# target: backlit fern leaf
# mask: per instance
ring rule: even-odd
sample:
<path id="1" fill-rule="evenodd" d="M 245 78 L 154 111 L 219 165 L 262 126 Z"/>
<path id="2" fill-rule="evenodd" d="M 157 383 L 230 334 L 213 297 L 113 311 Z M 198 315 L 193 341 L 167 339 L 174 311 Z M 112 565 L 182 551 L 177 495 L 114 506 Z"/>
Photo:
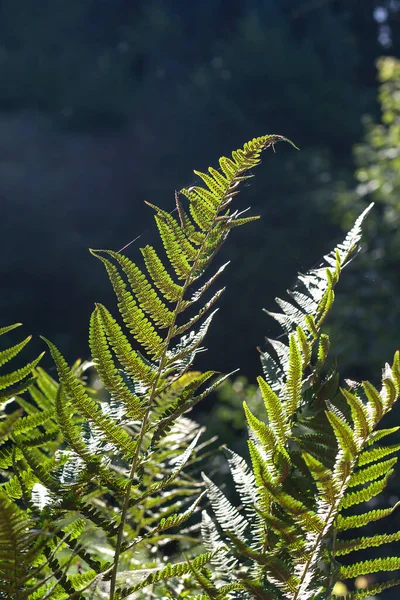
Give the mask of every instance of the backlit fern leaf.
<path id="1" fill-rule="evenodd" d="M 369 466 L 363 469 L 356 470 L 352 475 L 348 483 L 348 487 L 352 487 L 370 482 L 389 472 L 393 468 L 397 461 L 397 458 L 387 460 L 376 463 L 375 462 Z"/>
<path id="2" fill-rule="evenodd" d="M 43 355 L 43 353 L 33 361 L 18 369 L 9 372 L 5 374 L 0 374 L 0 401 L 4 401 L 16 394 L 21 393 L 30 387 L 33 381 L 33 371 L 40 361 Z M 0 351 L 0 368 L 18 355 L 32 338 L 28 337 L 21 342 L 13 346 Z M 22 324 L 18 323 L 13 325 L 7 326 L 0 328 L 0 336 L 8 333 Z"/>
<path id="3" fill-rule="evenodd" d="M 143 416 L 144 410 L 141 405 L 141 400 L 129 389 L 114 363 L 103 323 L 99 309 L 96 308 L 92 314 L 90 324 L 90 331 L 89 338 L 93 361 L 106 388 L 110 393 L 112 397 L 118 398 L 119 401 L 123 403 L 128 415 L 134 419 L 139 419 Z"/>
<path id="4" fill-rule="evenodd" d="M 45 532 L 38 530 L 33 522 L 27 517 L 25 513 L 12 502 L 2 493 L 0 493 L 0 596 L 6 600 L 27 600 L 32 590 L 31 581 L 34 575 L 39 575 L 45 565 L 36 568 L 33 566 L 42 553 L 47 541 Z"/>
<path id="5" fill-rule="evenodd" d="M 118 580 L 120 584 L 124 584 L 123 592 L 124 596 L 140 590 L 160 581 L 167 580 L 175 577 L 179 577 L 191 571 L 190 565 L 186 562 L 169 564 L 164 569 L 154 569 L 136 570 L 128 572 L 120 572 L 118 576 Z M 201 568 L 211 560 L 214 554 L 210 553 L 204 553 L 193 559 L 192 564 L 195 568 Z M 132 581 L 136 581 L 141 578 L 141 581 L 135 585 L 129 585 Z"/>
<path id="6" fill-rule="evenodd" d="M 285 333 L 289 335 L 300 327 L 312 345 L 319 336 L 322 325 L 333 303 L 334 296 L 333 291 L 339 279 L 341 271 L 350 261 L 358 249 L 357 245 L 361 236 L 361 227 L 364 219 L 371 209 L 372 204 L 359 217 L 343 242 L 339 244 L 335 249 L 324 257 L 324 265 L 310 271 L 304 275 L 300 274 L 293 291 L 288 291 L 291 302 L 276 299 L 283 312 L 279 313 L 266 312 L 275 318 L 284 329 Z M 269 340 L 273 349 L 273 353 L 265 352 L 262 356 L 264 375 L 268 383 L 275 386 L 275 391 L 281 392 L 285 379 L 284 374 L 287 370 L 287 364 L 289 353 L 289 348 L 280 342 Z M 276 370 L 283 374 L 278 379 L 276 377 Z M 276 384 L 280 379 L 279 388 Z M 278 362 L 274 357 L 276 353 Z M 302 366 L 307 367 L 306 362 Z"/>
<path id="7" fill-rule="evenodd" d="M 336 527 L 337 531 L 346 531 L 350 529 L 359 528 L 363 527 L 373 522 L 384 518 L 391 515 L 398 507 L 400 503 L 390 508 L 384 509 L 379 509 L 366 512 L 362 514 L 356 515 L 347 516 L 338 515 Z"/>
<path id="8" fill-rule="evenodd" d="M 337 541 L 335 545 L 335 556 L 342 556 L 355 551 L 364 550 L 369 548 L 376 547 L 398 541 L 400 541 L 400 532 L 389 534 L 380 534 L 373 536 Z"/>
<path id="9" fill-rule="evenodd" d="M 118 448 L 119 448 L 122 454 L 129 456 L 133 454 L 135 450 L 135 445 L 127 433 L 115 424 L 112 419 L 103 414 L 97 402 L 87 394 L 81 381 L 79 381 L 71 371 L 64 358 L 55 346 L 50 341 L 45 340 L 49 347 L 54 361 L 57 367 L 61 383 L 63 384 L 66 393 L 73 406 L 90 422 L 97 428 L 105 434 L 106 438 Z"/>

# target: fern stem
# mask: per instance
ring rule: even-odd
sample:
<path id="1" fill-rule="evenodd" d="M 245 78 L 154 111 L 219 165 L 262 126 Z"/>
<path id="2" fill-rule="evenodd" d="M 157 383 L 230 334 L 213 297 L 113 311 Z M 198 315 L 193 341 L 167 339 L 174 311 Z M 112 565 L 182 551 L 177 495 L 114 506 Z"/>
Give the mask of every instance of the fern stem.
<path id="1" fill-rule="evenodd" d="M 171 323 L 168 330 L 162 354 L 160 358 L 158 370 L 150 391 L 148 406 L 139 431 L 137 443 L 129 475 L 129 481 L 123 503 L 120 523 L 118 531 L 114 556 L 114 562 L 110 584 L 110 591 L 109 600 L 115 600 L 116 581 L 118 570 L 119 560 L 121 553 L 122 541 L 130 500 L 130 494 L 138 464 L 141 449 L 153 403 L 156 396 L 157 386 L 164 368 L 168 349 L 172 338 L 174 329 L 186 291 L 192 282 L 192 276 L 209 236 L 215 225 L 220 208 L 216 213 L 208 231 L 203 240 L 200 246 L 196 257 L 185 280 L 180 297 L 177 301 L 174 311 Z M 220 207 L 224 205 L 225 194 L 221 201 Z"/>
<path id="2" fill-rule="evenodd" d="M 303 571 L 300 578 L 299 585 L 292 599 L 293 600 L 301 600 L 301 596 L 299 594 L 304 592 L 302 587 L 308 572 L 312 565 L 318 555 L 318 550 L 321 542 L 323 538 L 327 533 L 331 525 L 330 520 L 333 514 L 337 509 L 343 495 L 343 492 L 346 488 L 347 481 L 351 478 L 349 474 L 343 482 L 340 492 L 338 495 L 336 502 L 332 504 L 327 516 L 324 518 L 327 524 L 325 528 L 316 536 L 315 543 L 311 551 L 310 557 L 309 557 L 304 566 Z"/>
<path id="3" fill-rule="evenodd" d="M 334 530 L 332 544 L 332 556 L 334 559 L 336 549 L 337 533 L 337 529 L 335 526 Z M 327 589 L 333 589 L 334 583 L 334 571 L 332 567 L 332 560 L 331 562 L 331 574 L 329 580 L 329 588 Z M 336 519 L 335 522 L 336 524 Z"/>
<path id="4" fill-rule="evenodd" d="M 354 470 L 354 466 L 364 445 L 368 439 L 368 436 L 362 439 L 356 456 L 353 458 L 351 466 L 348 473 L 344 479 L 336 498 L 336 501 L 332 503 L 328 513 L 324 519 L 326 523 L 326 525 L 320 533 L 316 537 L 315 542 L 310 555 L 304 566 L 304 568 L 300 578 L 299 585 L 292 599 L 293 600 L 301 600 L 301 594 L 305 591 L 302 587 L 309 570 L 318 556 L 318 551 L 321 541 L 327 534 L 332 525 L 331 520 L 334 513 L 338 511 L 339 506 L 347 487 L 348 481 L 349 481 Z M 336 537 L 336 531 L 334 535 Z"/>

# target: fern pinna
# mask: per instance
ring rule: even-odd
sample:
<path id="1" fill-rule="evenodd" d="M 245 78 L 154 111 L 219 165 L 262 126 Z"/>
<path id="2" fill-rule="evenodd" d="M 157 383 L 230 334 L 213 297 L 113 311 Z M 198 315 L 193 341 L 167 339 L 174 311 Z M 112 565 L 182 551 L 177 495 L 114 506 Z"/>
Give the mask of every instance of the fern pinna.
<path id="1" fill-rule="evenodd" d="M 335 582 L 367 574 L 400 569 L 399 557 L 380 558 L 340 565 L 342 556 L 400 539 L 400 533 L 350 539 L 341 537 L 342 532 L 359 528 L 391 514 L 396 507 L 353 514 L 352 508 L 369 501 L 383 491 L 397 459 L 389 457 L 400 449 L 400 445 L 382 446 L 376 443 L 399 428 L 377 430 L 378 423 L 390 411 L 400 392 L 400 360 L 398 351 L 391 365 L 385 365 L 380 391 L 367 381 L 339 389 L 337 370 L 325 368 L 329 350 L 329 336 L 322 332 L 322 325 L 333 303 L 334 291 L 342 269 L 357 250 L 361 232 L 361 224 L 370 206 L 360 217 L 342 244 L 324 258 L 325 265 L 300 277 L 288 300 L 276 300 L 282 312 L 270 313 L 281 325 L 289 341 L 269 340 L 271 349 L 261 354 L 264 376 L 258 379 L 266 414 L 265 420 L 258 419 L 244 403 L 250 438 L 248 442 L 251 466 L 232 451 L 225 451 L 238 495 L 242 504 L 242 511 L 236 509 L 215 484 L 204 476 L 216 524 L 207 512 L 203 513 L 203 538 L 208 551 L 221 550 L 213 560 L 215 571 L 207 586 L 219 597 L 216 581 L 230 582 L 232 589 L 231 598 L 248 598 L 304 600 L 331 598 Z M 400 583 L 399 578 L 347 594 L 347 598 L 358 599 L 365 598 Z"/>

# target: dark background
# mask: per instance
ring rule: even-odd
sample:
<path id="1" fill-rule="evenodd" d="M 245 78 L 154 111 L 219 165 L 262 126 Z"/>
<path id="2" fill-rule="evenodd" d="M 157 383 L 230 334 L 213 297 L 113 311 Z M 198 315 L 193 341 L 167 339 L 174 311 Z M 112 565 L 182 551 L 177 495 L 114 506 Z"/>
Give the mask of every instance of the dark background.
<path id="1" fill-rule="evenodd" d="M 364 254 L 344 274 L 336 307 L 330 321 L 334 353 L 344 376 L 380 381 L 380 369 L 399 345 L 400 176 L 400 165 L 392 151 L 400 145 L 400 67 L 396 94 L 388 91 L 399 105 L 381 114 L 376 60 L 385 55 L 400 58 L 400 2 L 396 0 L 131 0 L 0 0 L 0 326 L 22 320 L 26 331 L 34 334 L 33 349 L 43 350 L 38 334 L 51 338 L 70 361 L 89 358 L 87 335 L 89 315 L 96 300 L 114 308 L 115 300 L 102 265 L 89 254 L 88 247 L 118 249 L 140 235 L 125 253 L 136 261 L 141 245 L 158 242 L 147 200 L 171 211 L 174 206 L 174 190 L 194 183 L 193 167 L 202 171 L 253 137 L 273 132 L 289 136 L 302 150 L 279 144 L 276 155 L 267 152 L 254 180 L 244 186 L 236 201 L 238 208 L 252 207 L 263 219 L 233 232 L 219 258 L 219 263 L 233 261 L 223 276 L 227 289 L 208 337 L 208 353 L 200 356 L 199 366 L 226 372 L 238 367 L 251 381 L 261 371 L 255 346 L 279 332 L 261 308 L 273 309 L 273 300 L 291 286 L 298 271 L 310 268 L 338 242 L 353 219 L 371 199 L 379 201 L 367 228 Z M 379 129 L 382 118 L 386 125 L 397 122 L 398 137 L 385 148 L 386 130 Z M 398 501 L 398 478 L 392 478 L 384 503 Z M 235 443 L 233 428 L 223 441 Z M 211 411 L 210 400 L 202 411 Z M 43 363 L 52 370 L 50 358 Z"/>

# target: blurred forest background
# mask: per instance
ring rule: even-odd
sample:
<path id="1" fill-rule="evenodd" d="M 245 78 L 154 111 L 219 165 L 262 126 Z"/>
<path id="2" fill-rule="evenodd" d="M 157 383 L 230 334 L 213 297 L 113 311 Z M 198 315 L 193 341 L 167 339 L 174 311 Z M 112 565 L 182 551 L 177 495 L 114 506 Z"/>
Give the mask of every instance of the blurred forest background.
<path id="1" fill-rule="evenodd" d="M 200 357 L 199 365 L 226 372 L 238 367 L 251 382 L 260 371 L 256 347 L 279 332 L 261 308 L 273 309 L 275 296 L 283 296 L 298 272 L 307 270 L 338 242 L 351 222 L 372 199 L 378 203 L 369 219 L 364 252 L 343 275 L 337 306 L 329 323 L 337 359 L 345 377 L 379 380 L 381 368 L 400 345 L 400 62 L 400 0 L 137 0 L 0 0 L 0 269 L 1 275 L 0 326 L 22 320 L 40 348 L 39 332 L 52 339 L 71 362 L 77 357 L 88 358 L 87 328 L 94 300 L 113 307 L 114 297 L 103 267 L 88 254 L 87 247 L 119 249 L 141 234 L 125 253 L 137 258 L 139 245 L 156 242 L 157 236 L 145 199 L 168 210 L 174 209 L 174 190 L 194 183 L 193 168 L 204 170 L 254 136 L 270 133 L 285 134 L 301 147 L 301 153 L 279 144 L 276 155 L 267 153 L 255 179 L 240 192 L 239 205 L 262 215 L 262 220 L 233 232 L 219 259 L 233 261 L 223 277 L 228 287 L 208 338 L 209 351 Z M 212 422 L 216 410 L 224 422 L 217 430 L 223 443 L 240 443 L 243 420 L 240 403 L 244 397 L 255 398 L 256 390 L 241 379 L 221 390 L 219 405 L 205 404 L 199 418 Z M 398 498 L 394 479 L 384 501 L 394 503 Z"/>

